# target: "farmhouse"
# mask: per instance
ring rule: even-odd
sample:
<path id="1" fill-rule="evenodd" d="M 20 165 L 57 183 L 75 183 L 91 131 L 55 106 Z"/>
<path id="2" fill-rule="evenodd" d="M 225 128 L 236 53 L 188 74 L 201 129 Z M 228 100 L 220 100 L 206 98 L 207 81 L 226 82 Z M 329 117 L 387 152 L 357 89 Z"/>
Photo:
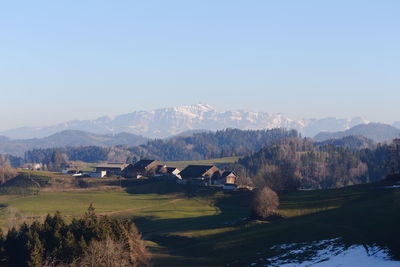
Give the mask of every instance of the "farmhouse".
<path id="1" fill-rule="evenodd" d="M 152 176 L 156 174 L 156 173 L 160 171 L 160 166 L 164 166 L 165 165 L 161 165 L 158 161 L 154 160 L 141 160 L 136 163 L 132 165 L 133 164 L 131 164 L 125 168 L 122 174 L 125 178 L 139 178 L 143 176 Z"/>
<path id="2" fill-rule="evenodd" d="M 221 175 L 221 179 L 224 184 L 235 184 L 236 182 L 237 176 L 234 172 L 230 171 L 223 171 Z"/>
<path id="3" fill-rule="evenodd" d="M 117 163 L 104 163 L 106 164 L 101 164 L 95 167 L 96 171 L 96 173 L 103 173 L 105 172 L 107 176 L 113 176 L 111 175 L 120 176 L 122 175 L 122 173 L 129 164 Z"/>
<path id="4" fill-rule="evenodd" d="M 219 170 L 218 173 L 214 174 L 213 176 L 212 183 L 210 184 L 215 185 L 223 186 L 226 185 L 235 185 L 237 176 L 236 175 L 234 172 L 226 170 Z"/>
<path id="5" fill-rule="evenodd" d="M 190 165 L 180 172 L 180 176 L 181 176 L 183 181 L 187 183 L 189 183 L 201 185 L 213 185 L 215 182 L 219 177 L 219 171 L 217 167 L 213 165 Z"/>

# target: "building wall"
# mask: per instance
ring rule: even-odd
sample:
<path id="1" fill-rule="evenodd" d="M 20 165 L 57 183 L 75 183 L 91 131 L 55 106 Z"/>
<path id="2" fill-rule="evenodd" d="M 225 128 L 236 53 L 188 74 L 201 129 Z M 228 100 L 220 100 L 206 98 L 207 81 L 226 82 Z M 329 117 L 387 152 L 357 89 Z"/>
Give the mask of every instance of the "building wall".
<path id="1" fill-rule="evenodd" d="M 235 184 L 236 182 L 236 176 L 234 175 L 230 175 L 226 177 L 226 183 L 229 184 Z"/>
<path id="2" fill-rule="evenodd" d="M 112 175 L 120 176 L 121 174 L 121 169 L 119 168 L 96 168 L 96 172 L 100 173 L 101 172 L 105 171 L 109 176 Z"/>

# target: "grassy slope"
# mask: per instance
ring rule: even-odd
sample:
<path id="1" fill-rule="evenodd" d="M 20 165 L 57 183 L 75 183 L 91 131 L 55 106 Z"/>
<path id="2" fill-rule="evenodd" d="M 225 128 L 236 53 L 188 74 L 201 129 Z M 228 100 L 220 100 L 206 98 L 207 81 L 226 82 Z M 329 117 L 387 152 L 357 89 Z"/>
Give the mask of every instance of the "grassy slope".
<path id="1" fill-rule="evenodd" d="M 241 266 L 252 262 L 256 262 L 257 258 L 274 256 L 274 251 L 267 249 L 276 244 L 296 243 L 341 237 L 348 244 L 379 245 L 388 246 L 395 257 L 399 257 L 396 253 L 400 247 L 400 242 L 398 238 L 400 231 L 398 226 L 400 222 L 400 192 L 375 188 L 368 186 L 355 187 L 336 190 L 332 190 L 301 192 L 283 196 L 282 201 L 281 213 L 288 216 L 284 219 L 268 223 L 257 223 L 251 222 L 226 227 L 220 226 L 220 231 L 215 231 L 216 227 L 208 229 L 194 229 L 181 233 L 159 238 L 158 243 L 167 246 L 171 254 L 180 258 L 163 258 L 159 261 L 164 266 L 169 265 L 173 267 L 178 259 L 182 260 L 181 265 L 189 264 L 193 266 L 212 265 L 220 266 L 228 263 L 232 266 Z M 222 215 L 225 208 L 221 205 Z"/>
<path id="2" fill-rule="evenodd" d="M 59 210 L 68 217 L 82 214 L 90 203 L 94 204 L 98 213 L 111 215 L 132 217 L 149 243 L 153 252 L 156 266 L 203 266 L 207 265 L 222 266 L 228 264 L 238 266 L 254 262 L 256 258 L 273 256 L 274 252 L 268 249 L 272 245 L 297 242 L 302 242 L 341 237 L 350 244 L 379 244 L 391 247 L 393 252 L 399 249 L 400 243 L 397 238 L 400 234 L 400 189 L 383 189 L 372 185 L 351 187 L 333 190 L 304 191 L 281 196 L 280 213 L 286 218 L 272 222 L 260 222 L 248 221 L 250 192 L 224 193 L 214 189 L 193 187 L 159 182 L 152 184 L 145 184 L 129 188 L 125 191 L 44 192 L 31 196 L 0 195 L 0 222 L 6 227 L 10 216 L 17 214 L 22 219 L 39 216 Z M 17 211 L 12 214 L 6 212 L 11 209 Z"/>

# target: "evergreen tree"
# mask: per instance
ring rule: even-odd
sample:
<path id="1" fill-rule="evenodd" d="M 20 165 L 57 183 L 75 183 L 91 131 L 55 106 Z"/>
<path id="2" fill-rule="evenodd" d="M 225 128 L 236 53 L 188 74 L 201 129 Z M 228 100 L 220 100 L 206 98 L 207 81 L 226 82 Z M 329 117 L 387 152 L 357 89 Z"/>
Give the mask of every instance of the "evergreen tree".
<path id="1" fill-rule="evenodd" d="M 27 245 L 28 253 L 27 266 L 32 267 L 41 267 L 43 262 L 43 247 L 41 242 L 39 238 L 39 234 L 37 232 L 33 232 L 35 233 L 32 233 L 31 238 L 28 242 Z"/>
<path id="2" fill-rule="evenodd" d="M 70 224 L 65 223 L 60 213 L 58 212 L 52 216 L 48 215 L 43 223 L 35 221 L 30 227 L 25 223 L 18 229 L 12 228 L 7 234 L 6 239 L 0 231 L 0 251 L 2 251 L 0 261 L 0 266 L 37 267 L 47 264 L 82 266 L 80 264 L 85 264 L 89 256 L 93 258 L 94 254 L 102 256 L 104 252 L 100 248 L 118 248 L 117 262 L 123 262 L 128 263 L 133 266 L 145 266 L 148 262 L 148 254 L 140 235 L 133 223 L 127 220 L 96 216 L 94 207 L 91 205 L 85 215 L 79 219 L 73 219 Z M 112 260 L 114 251 L 107 251 L 108 258 Z M 90 248 L 91 253 L 87 253 Z"/>

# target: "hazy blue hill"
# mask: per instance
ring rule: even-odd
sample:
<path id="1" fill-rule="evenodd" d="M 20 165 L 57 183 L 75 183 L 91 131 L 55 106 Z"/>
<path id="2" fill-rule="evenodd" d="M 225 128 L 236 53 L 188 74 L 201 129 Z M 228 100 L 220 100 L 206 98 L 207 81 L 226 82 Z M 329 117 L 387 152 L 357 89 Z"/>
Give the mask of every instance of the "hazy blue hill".
<path id="1" fill-rule="evenodd" d="M 400 129 L 394 127 L 386 124 L 378 123 L 371 123 L 367 124 L 363 124 L 355 126 L 345 131 L 335 132 L 322 132 L 318 134 L 313 139 L 318 142 L 325 141 L 331 139 L 339 139 L 348 136 L 363 136 L 372 140 L 376 142 L 380 142 L 389 141 L 397 137 L 400 137 Z"/>
<path id="2" fill-rule="evenodd" d="M 0 137 L 0 154 L 23 155 L 28 150 L 36 148 L 74 147 L 85 146 L 112 146 L 121 145 L 136 146 L 145 143 L 148 139 L 142 136 L 133 134 L 125 133 L 101 135 L 82 131 L 70 130 L 66 130 L 44 138 L 26 139 L 13 140 L 5 137 Z"/>
<path id="3" fill-rule="evenodd" d="M 77 146 L 106 146 L 125 145 L 134 146 L 139 145 L 144 143 L 148 140 L 141 136 L 133 134 L 125 133 L 101 135 L 82 131 L 71 130 L 67 130 L 55 134 L 45 138 L 40 139 L 36 139 L 35 145 L 43 147 L 54 147 Z"/>
<path id="4" fill-rule="evenodd" d="M 192 136 L 192 135 L 200 133 L 208 133 L 212 132 L 212 131 L 204 129 L 197 129 L 193 130 L 190 130 L 184 131 L 178 134 L 174 135 L 168 138 L 172 138 L 187 137 Z"/>

